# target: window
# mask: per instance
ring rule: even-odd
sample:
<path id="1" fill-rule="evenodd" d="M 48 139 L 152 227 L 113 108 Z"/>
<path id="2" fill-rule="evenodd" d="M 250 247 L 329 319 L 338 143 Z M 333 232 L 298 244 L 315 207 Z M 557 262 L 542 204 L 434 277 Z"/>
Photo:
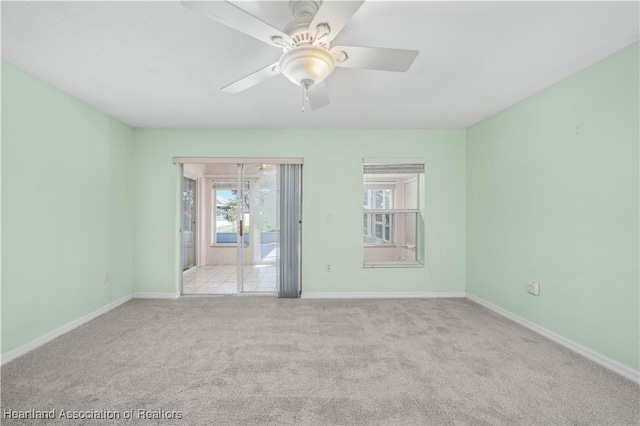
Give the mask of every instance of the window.
<path id="1" fill-rule="evenodd" d="M 424 164 L 416 160 L 404 162 L 396 160 L 386 162 L 373 160 L 365 160 L 363 171 L 364 176 L 363 217 L 364 266 L 421 266 L 419 253 L 420 235 L 419 231 L 421 219 L 420 208 L 420 182 L 424 173 Z"/>
<path id="2" fill-rule="evenodd" d="M 238 240 L 238 227 L 239 221 L 238 214 L 239 210 L 237 192 L 237 185 L 233 183 L 218 182 L 213 184 L 212 195 L 213 206 L 212 211 L 212 244 L 236 244 Z M 250 228 L 249 219 L 249 200 L 248 181 L 245 186 L 243 225 L 244 233 L 243 239 L 245 244 L 249 245 L 249 232 Z"/>

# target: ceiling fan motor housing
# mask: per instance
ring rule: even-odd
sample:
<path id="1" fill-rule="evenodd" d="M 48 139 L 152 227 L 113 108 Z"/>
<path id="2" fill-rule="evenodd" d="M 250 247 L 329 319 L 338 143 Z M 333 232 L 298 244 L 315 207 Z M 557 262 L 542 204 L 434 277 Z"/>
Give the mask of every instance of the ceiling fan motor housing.
<path id="1" fill-rule="evenodd" d="M 279 62 L 280 72 L 296 85 L 317 84 L 323 81 L 326 77 L 332 73 L 335 67 L 335 60 L 332 54 L 323 47 L 308 45 L 302 45 L 287 51 L 283 54 Z"/>

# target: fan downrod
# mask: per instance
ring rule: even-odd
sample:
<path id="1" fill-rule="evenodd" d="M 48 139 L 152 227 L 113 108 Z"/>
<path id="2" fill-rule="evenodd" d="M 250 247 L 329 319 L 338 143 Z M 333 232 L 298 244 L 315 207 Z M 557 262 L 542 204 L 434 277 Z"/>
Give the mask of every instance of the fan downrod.
<path id="1" fill-rule="evenodd" d="M 319 9 L 321 2 L 313 0 L 290 0 L 289 5 L 289 9 L 295 19 L 305 20 L 310 23 L 311 21 Z"/>

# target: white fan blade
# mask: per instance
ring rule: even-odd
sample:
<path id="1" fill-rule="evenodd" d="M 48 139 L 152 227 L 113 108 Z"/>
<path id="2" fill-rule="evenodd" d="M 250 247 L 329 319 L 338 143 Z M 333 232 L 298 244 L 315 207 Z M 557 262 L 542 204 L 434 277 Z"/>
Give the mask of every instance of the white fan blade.
<path id="1" fill-rule="evenodd" d="M 364 2 L 365 1 L 324 0 L 309 26 L 309 32 L 311 37 L 315 37 L 316 29 L 319 24 L 325 24 L 329 25 L 330 33 L 321 40 L 326 41 L 330 41 L 334 39 Z"/>
<path id="2" fill-rule="evenodd" d="M 238 93 L 251 87 L 276 75 L 280 74 L 278 67 L 278 61 L 276 63 L 269 65 L 242 78 L 222 88 L 221 90 L 228 93 Z"/>
<path id="3" fill-rule="evenodd" d="M 315 84 L 308 89 L 308 93 L 309 103 L 312 110 L 317 110 L 329 104 L 329 100 L 326 85 L 324 81 L 320 83 Z"/>
<path id="4" fill-rule="evenodd" d="M 336 60 L 336 66 L 350 68 L 359 68 L 388 71 L 403 72 L 407 71 L 414 61 L 419 52 L 415 50 L 394 49 L 350 46 L 339 46 L 331 48 L 331 53 L 338 58 L 343 55 L 340 52 L 346 53 L 346 59 L 341 62 Z"/>
<path id="5" fill-rule="evenodd" d="M 272 26 L 238 7 L 226 1 L 194 1 L 180 0 L 185 7 L 202 14 L 236 30 L 242 32 L 268 44 L 282 47 L 279 43 L 274 43 L 274 37 L 280 37 L 285 42 L 292 42 L 290 36 Z"/>

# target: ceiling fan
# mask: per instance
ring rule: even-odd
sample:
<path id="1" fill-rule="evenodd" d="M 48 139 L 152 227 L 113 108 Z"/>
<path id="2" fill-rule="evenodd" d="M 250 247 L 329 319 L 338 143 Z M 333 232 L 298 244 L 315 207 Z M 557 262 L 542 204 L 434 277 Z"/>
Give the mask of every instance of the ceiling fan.
<path id="1" fill-rule="evenodd" d="M 290 0 L 289 7 L 294 19 L 281 31 L 277 29 L 228 1 L 198 1 L 180 0 L 184 6 L 268 44 L 282 49 L 283 53 L 278 62 L 266 66 L 222 88 L 224 92 L 237 93 L 247 89 L 278 74 L 282 74 L 295 84 L 301 86 L 303 90 L 302 111 L 308 103 L 314 111 L 329 104 L 325 80 L 334 71 L 335 67 L 358 68 L 402 72 L 407 71 L 417 56 L 419 51 L 411 50 L 348 46 L 332 46 L 331 43 L 365 1 L 320 0 Z"/>

